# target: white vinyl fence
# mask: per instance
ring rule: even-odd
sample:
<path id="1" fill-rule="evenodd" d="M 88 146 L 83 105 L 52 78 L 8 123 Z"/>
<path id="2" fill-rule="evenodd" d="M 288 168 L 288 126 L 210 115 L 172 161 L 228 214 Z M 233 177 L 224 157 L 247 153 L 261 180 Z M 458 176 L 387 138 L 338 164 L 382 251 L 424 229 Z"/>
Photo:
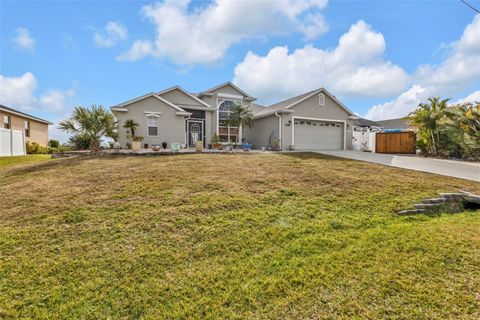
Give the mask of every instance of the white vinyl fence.
<path id="1" fill-rule="evenodd" d="M 366 151 L 375 152 L 375 150 L 376 132 L 372 132 L 369 130 L 365 131 L 354 131 L 353 134 L 353 139 L 352 144 L 353 150 L 360 151 Z"/>
<path id="2" fill-rule="evenodd" d="M 25 146 L 25 142 L 23 132 L 19 130 L 6 129 L 0 128 L 0 156 L 12 156 L 25 155 L 26 153 Z"/>

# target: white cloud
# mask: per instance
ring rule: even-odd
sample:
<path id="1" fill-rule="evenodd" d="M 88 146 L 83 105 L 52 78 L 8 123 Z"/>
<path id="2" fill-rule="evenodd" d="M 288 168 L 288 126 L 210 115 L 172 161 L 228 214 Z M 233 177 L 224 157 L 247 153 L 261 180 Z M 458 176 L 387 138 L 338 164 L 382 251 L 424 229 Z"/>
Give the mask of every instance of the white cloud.
<path id="1" fill-rule="evenodd" d="M 452 103 L 454 104 L 458 104 L 470 102 L 480 102 L 480 90 L 477 90 L 475 91 L 466 97 L 464 98 L 459 99 L 456 101 Z"/>
<path id="2" fill-rule="evenodd" d="M 57 112 L 61 112 L 65 107 L 66 101 L 75 95 L 75 91 L 73 88 L 65 91 L 52 89 L 39 96 L 34 95 L 38 85 L 37 80 L 33 74 L 28 72 L 18 77 L 6 77 L 0 74 L 0 103 L 10 107 L 17 108 L 24 111 L 40 111 L 56 113 Z"/>
<path id="3" fill-rule="evenodd" d="M 155 41 L 144 39 L 135 41 L 131 49 L 116 58 L 121 61 L 134 61 L 150 55 L 158 58 L 167 57 L 178 65 L 207 64 L 213 63 L 222 59 L 228 49 L 234 44 L 249 38 L 284 35 L 296 32 L 303 33 L 306 39 L 313 39 L 324 33 L 327 29 L 326 24 L 319 11 L 327 5 L 327 0 L 293 1 L 289 0 L 275 1 L 239 1 L 217 0 L 207 6 L 191 9 L 189 0 L 181 1 L 166 1 L 144 6 L 141 11 L 143 17 L 152 22 L 156 28 L 156 37 Z"/>
<path id="4" fill-rule="evenodd" d="M 26 51 L 33 52 L 35 51 L 35 46 L 36 42 L 34 38 L 31 35 L 29 30 L 25 28 L 18 28 L 16 31 L 16 35 L 13 40 L 17 47 L 21 49 Z"/>
<path id="5" fill-rule="evenodd" d="M 287 47 L 276 47 L 270 50 L 266 56 L 259 56 L 249 51 L 243 61 L 235 67 L 234 83 L 256 96 L 263 97 L 267 100 L 285 98 L 321 87 L 326 87 L 337 94 L 347 96 L 383 96 L 399 93 L 408 86 L 409 78 L 403 69 L 384 59 L 385 41 L 382 34 L 373 30 L 370 26 L 363 21 L 358 21 L 344 34 L 340 38 L 336 48 L 329 50 L 323 50 L 310 45 L 297 49 L 290 53 Z"/>
<path id="6" fill-rule="evenodd" d="M 105 30 L 103 34 L 99 33 L 98 32 L 94 34 L 94 42 L 99 46 L 108 48 L 112 47 L 118 43 L 118 41 L 126 39 L 128 35 L 127 29 L 121 24 L 117 22 L 110 21 L 105 25 Z"/>
<path id="7" fill-rule="evenodd" d="M 379 119 L 392 118 L 404 116 L 416 109 L 419 103 L 425 101 L 428 97 L 437 96 L 448 98 L 463 90 L 473 84 L 477 84 L 480 88 L 480 15 L 476 15 L 472 23 L 467 25 L 460 39 L 452 43 L 448 46 L 450 50 L 449 55 L 438 65 L 423 65 L 418 68 L 412 78 L 413 86 L 407 91 L 394 100 L 383 104 L 374 106 L 367 112 L 366 117 L 376 120 Z"/>
<path id="8" fill-rule="evenodd" d="M 410 89 L 403 93 L 398 97 L 394 100 L 386 103 L 373 106 L 367 113 L 365 116 L 367 119 L 376 120 L 392 119 L 406 116 L 416 108 L 420 102 L 426 100 L 428 97 L 428 93 L 425 88 L 420 85 L 413 85 Z"/>

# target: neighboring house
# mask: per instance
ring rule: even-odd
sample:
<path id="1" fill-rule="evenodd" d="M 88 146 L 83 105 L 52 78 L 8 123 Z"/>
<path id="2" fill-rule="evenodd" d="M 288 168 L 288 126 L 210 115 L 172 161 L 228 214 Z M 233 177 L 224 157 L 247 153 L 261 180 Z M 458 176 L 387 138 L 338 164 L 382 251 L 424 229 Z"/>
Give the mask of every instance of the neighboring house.
<path id="1" fill-rule="evenodd" d="M 0 124 L 0 128 L 18 130 L 23 132 L 25 138 L 25 142 L 35 142 L 43 146 L 47 146 L 48 142 L 48 126 L 52 124 L 51 122 L 33 116 L 13 109 L 0 104 L 0 121 L 2 121 Z"/>
<path id="2" fill-rule="evenodd" d="M 385 120 L 376 121 L 382 128 L 387 129 L 397 129 L 406 130 L 410 129 L 413 130 L 414 128 L 410 126 L 408 117 L 403 117 L 401 118 L 400 118 Z"/>
<path id="3" fill-rule="evenodd" d="M 363 118 L 359 118 L 355 120 L 354 120 L 353 124 L 355 130 L 362 131 L 369 129 L 370 130 L 376 130 L 381 128 L 382 126 L 377 122 Z"/>
<path id="4" fill-rule="evenodd" d="M 253 144 L 255 148 L 278 146 L 286 151 L 292 144 L 298 149 L 338 149 L 351 148 L 352 124 L 355 115 L 331 94 L 323 88 L 266 107 L 253 103 L 256 99 L 233 84 L 228 82 L 196 94 L 191 93 L 178 86 L 158 92 L 153 92 L 111 107 L 119 123 L 119 143 L 124 148 L 131 139 L 130 133 L 123 126 L 126 120 L 132 119 L 139 124 L 136 135 L 144 137 L 144 144 L 180 143 L 193 148 L 196 141 L 202 140 L 205 146 L 211 143 L 214 133 L 218 135 L 221 143 L 240 143 L 245 140 Z M 236 103 L 244 104 L 251 107 L 254 115 L 254 126 L 251 130 L 229 126 L 227 121 Z"/>

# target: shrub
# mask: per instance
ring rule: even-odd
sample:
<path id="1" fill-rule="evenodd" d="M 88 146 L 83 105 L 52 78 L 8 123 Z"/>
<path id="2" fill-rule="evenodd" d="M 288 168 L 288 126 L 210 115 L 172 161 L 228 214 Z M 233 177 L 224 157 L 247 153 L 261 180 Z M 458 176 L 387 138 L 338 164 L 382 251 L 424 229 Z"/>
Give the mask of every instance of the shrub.
<path id="1" fill-rule="evenodd" d="M 60 144 L 58 140 L 51 139 L 48 143 L 48 146 L 54 148 L 59 148 L 60 146 Z"/>
<path id="2" fill-rule="evenodd" d="M 51 154 L 60 152 L 60 149 L 58 148 L 54 148 L 50 147 L 42 146 L 35 142 L 30 142 L 30 141 L 26 143 L 26 153 L 29 154 Z"/>

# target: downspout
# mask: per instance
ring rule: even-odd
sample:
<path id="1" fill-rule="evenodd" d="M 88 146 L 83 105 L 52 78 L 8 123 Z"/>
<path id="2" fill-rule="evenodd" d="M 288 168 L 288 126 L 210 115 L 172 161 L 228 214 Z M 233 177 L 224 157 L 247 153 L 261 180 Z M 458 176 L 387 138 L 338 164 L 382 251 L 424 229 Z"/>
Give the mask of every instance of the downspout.
<path id="1" fill-rule="evenodd" d="M 279 122 L 279 142 L 280 150 L 282 150 L 282 130 L 281 119 L 281 115 L 278 114 L 278 112 L 275 112 L 274 114 L 277 118 L 278 116 Z"/>

